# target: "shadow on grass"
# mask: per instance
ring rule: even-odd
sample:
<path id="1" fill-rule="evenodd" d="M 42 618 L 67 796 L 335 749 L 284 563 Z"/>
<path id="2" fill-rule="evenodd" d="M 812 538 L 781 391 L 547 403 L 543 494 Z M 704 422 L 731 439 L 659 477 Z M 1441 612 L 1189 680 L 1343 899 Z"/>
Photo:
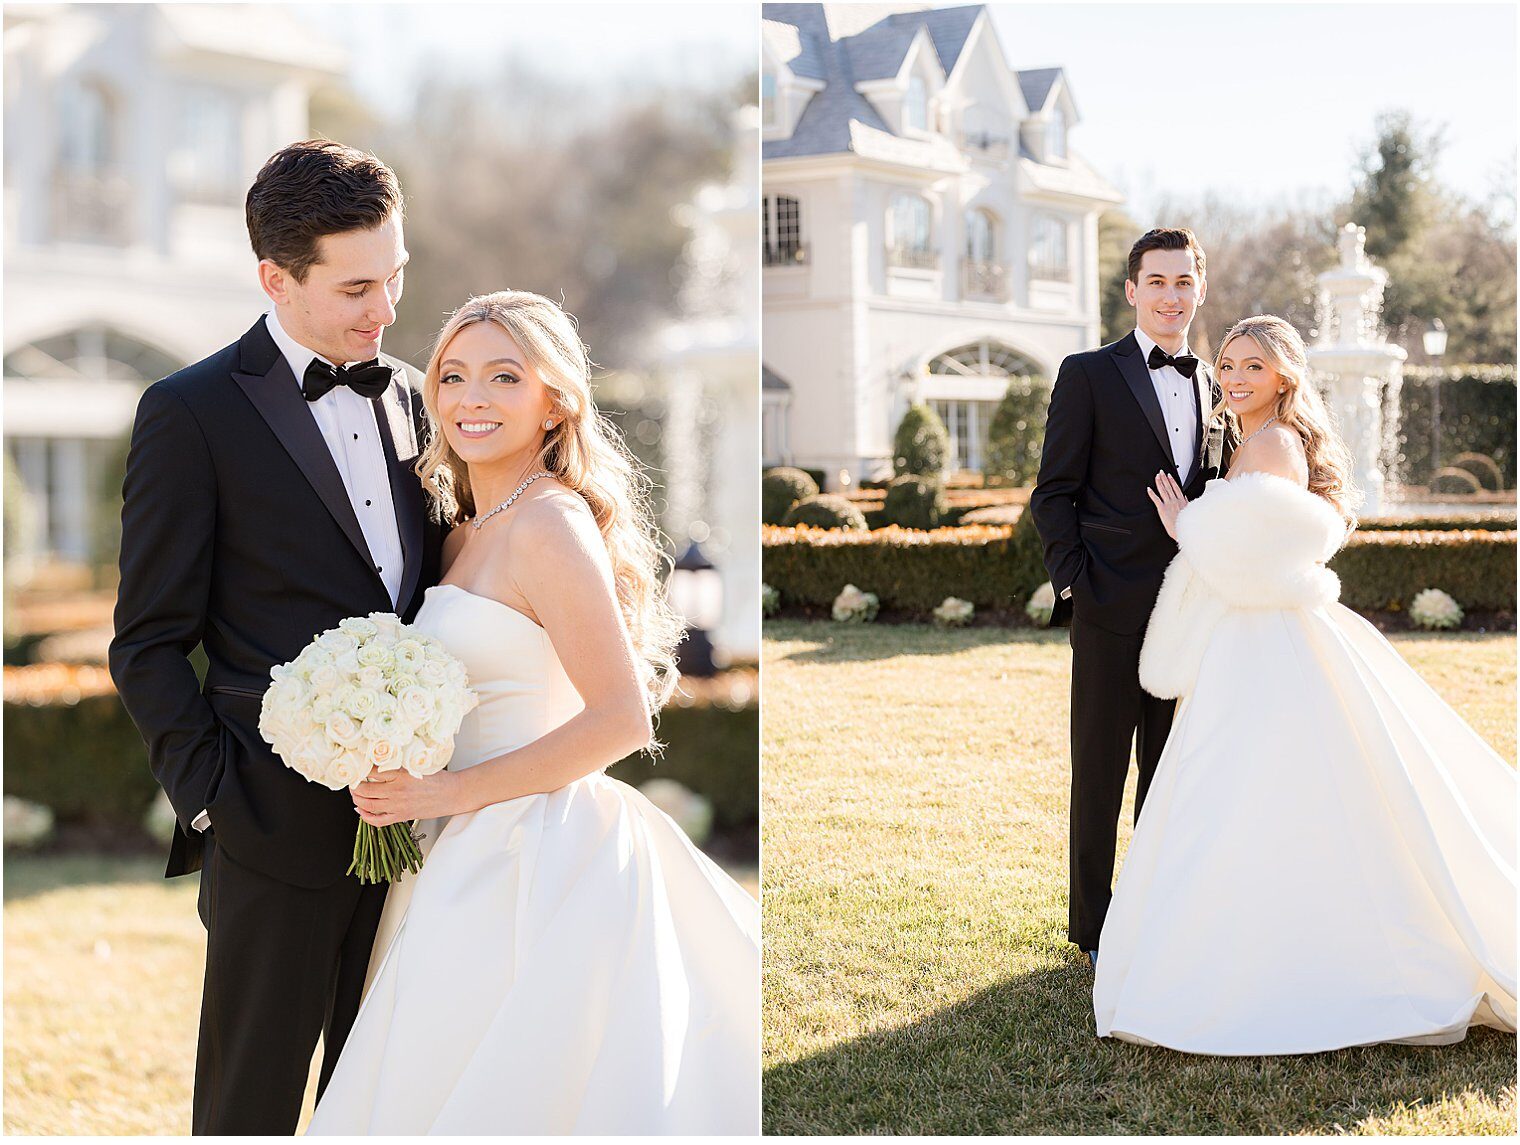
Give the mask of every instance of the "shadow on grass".
<path id="1" fill-rule="evenodd" d="M 24 855 L 8 851 L 4 857 L 3 899 L 7 903 L 23 900 L 61 889 L 95 885 L 133 883 L 164 884 L 164 862 L 161 857 L 108 855 L 85 853 L 38 855 Z M 192 885 L 196 880 L 192 878 L 174 885 Z"/>
<path id="2" fill-rule="evenodd" d="M 1090 971 L 1073 957 L 1071 963 L 1024 974 L 900 1028 L 873 1033 L 802 1059 L 772 1067 L 764 1074 L 764 1130 L 768 1134 L 1278 1134 L 1343 1132 L 1371 1119 L 1463 1094 L 1498 1105 L 1515 1080 L 1515 1041 L 1490 1029 L 1477 1030 L 1458 1046 L 1435 1048 L 1377 1046 L 1295 1057 L 1210 1058 L 1095 1038 Z"/>
<path id="3" fill-rule="evenodd" d="M 764 623 L 764 636 L 767 641 L 804 643 L 809 646 L 773 656 L 774 660 L 800 664 L 831 664 L 888 660 L 907 655 L 918 657 L 957 654 L 974 647 L 1010 645 L 1063 645 L 1069 642 L 1066 629 L 1008 628 L 990 625 L 947 630 L 924 624 L 887 624 L 855 625 L 824 621 L 774 620 Z"/>

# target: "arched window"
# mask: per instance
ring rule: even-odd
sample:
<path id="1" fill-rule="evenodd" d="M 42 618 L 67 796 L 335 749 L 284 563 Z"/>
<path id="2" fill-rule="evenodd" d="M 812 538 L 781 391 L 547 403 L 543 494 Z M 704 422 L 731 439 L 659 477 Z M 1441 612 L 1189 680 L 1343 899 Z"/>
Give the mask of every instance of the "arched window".
<path id="1" fill-rule="evenodd" d="M 909 79 L 904 105 L 904 129 L 928 131 L 928 101 L 926 84 L 921 76 L 915 75 Z"/>
<path id="2" fill-rule="evenodd" d="M 998 343 L 984 340 L 948 351 L 933 358 L 928 368 L 931 379 L 944 379 L 944 383 L 934 388 L 954 392 L 954 381 L 965 380 L 972 391 L 1005 388 L 1007 378 L 1039 374 L 1039 368 L 1026 357 Z M 929 400 L 947 428 L 952 446 L 951 468 L 977 470 L 984 468 L 991 421 L 999 401 L 980 398 L 939 397 Z"/>
<path id="3" fill-rule="evenodd" d="M 768 266 L 798 265 L 807 262 L 807 250 L 801 239 L 800 202 L 797 198 L 786 195 L 775 195 L 762 198 L 762 226 L 764 238 L 764 263 Z"/>
<path id="4" fill-rule="evenodd" d="M 932 210 L 928 201 L 920 196 L 905 192 L 894 195 L 891 205 L 888 254 L 890 264 L 898 267 L 934 268 L 938 262 L 932 239 Z"/>
<path id="5" fill-rule="evenodd" d="M 1051 281 L 1071 281 L 1071 274 L 1067 238 L 1068 227 L 1065 218 L 1041 212 L 1034 217 L 1032 238 L 1029 255 L 1030 278 Z"/>

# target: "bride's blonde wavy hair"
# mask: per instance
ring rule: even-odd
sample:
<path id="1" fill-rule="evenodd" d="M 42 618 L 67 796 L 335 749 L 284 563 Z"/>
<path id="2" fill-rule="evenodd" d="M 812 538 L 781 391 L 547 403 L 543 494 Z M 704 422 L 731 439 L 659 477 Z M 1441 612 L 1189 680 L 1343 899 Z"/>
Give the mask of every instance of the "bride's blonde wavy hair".
<path id="1" fill-rule="evenodd" d="M 442 522 L 459 525 L 477 513 L 467 467 L 442 434 L 437 402 L 442 355 L 455 336 L 466 327 L 483 322 L 494 322 L 513 339 L 548 390 L 556 425 L 543 436 L 535 469 L 545 469 L 584 500 L 594 517 L 611 558 L 617 599 L 637 657 L 644 666 L 644 682 L 651 711 L 658 711 L 671 696 L 679 676 L 673 652 L 685 627 L 668 602 L 660 578 L 660 568 L 669 564 L 649 500 L 650 481 L 613 426 L 595 407 L 590 386 L 592 363 L 570 316 L 549 298 L 525 291 L 501 291 L 471 298 L 450 316 L 437 336 L 423 381 L 422 397 L 434 430 L 414 469 L 433 499 Z"/>
<path id="2" fill-rule="evenodd" d="M 1295 431 L 1304 444 L 1308 471 L 1308 490 L 1328 501 L 1347 522 L 1349 527 L 1354 527 L 1357 495 L 1351 483 L 1351 460 L 1319 392 L 1310 381 L 1306 346 L 1296 329 L 1284 319 L 1273 315 L 1257 315 L 1237 321 L 1225 334 L 1216 353 L 1214 367 L 1217 375 L 1226 350 L 1234 339 L 1245 336 L 1254 340 L 1286 388 L 1284 393 L 1278 395 L 1274 411 L 1280 423 Z M 1225 398 L 1214 411 L 1214 416 L 1224 415 L 1238 439 L 1241 433 L 1239 421 Z"/>

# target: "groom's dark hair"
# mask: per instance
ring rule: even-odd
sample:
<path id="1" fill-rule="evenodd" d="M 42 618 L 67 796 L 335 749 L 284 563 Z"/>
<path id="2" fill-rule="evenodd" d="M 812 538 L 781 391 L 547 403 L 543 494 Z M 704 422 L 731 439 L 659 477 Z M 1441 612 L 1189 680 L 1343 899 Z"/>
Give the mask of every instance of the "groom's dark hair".
<path id="1" fill-rule="evenodd" d="M 1185 228 L 1158 228 L 1147 232 L 1136 241 L 1130 250 L 1127 262 L 1127 281 L 1138 284 L 1142 260 L 1145 253 L 1154 250 L 1187 250 L 1193 253 L 1199 279 L 1206 278 L 1206 260 L 1204 251 L 1192 231 Z"/>
<path id="2" fill-rule="evenodd" d="M 259 171 L 245 199 L 247 224 L 253 251 L 260 260 L 268 258 L 302 283 L 319 257 L 319 241 L 324 235 L 376 228 L 404 210 L 403 196 L 395 173 L 375 156 L 324 138 L 295 143 L 275 153 Z"/>

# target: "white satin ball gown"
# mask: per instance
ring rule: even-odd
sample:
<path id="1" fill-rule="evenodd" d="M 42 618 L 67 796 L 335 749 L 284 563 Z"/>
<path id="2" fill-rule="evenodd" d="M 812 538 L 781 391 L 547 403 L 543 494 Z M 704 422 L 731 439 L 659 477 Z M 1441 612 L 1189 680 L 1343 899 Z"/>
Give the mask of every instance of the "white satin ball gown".
<path id="1" fill-rule="evenodd" d="M 514 799 L 423 826 L 430 843 L 421 873 L 393 886 L 386 903 L 364 1002 L 308 1132 L 316 1134 L 753 1134 L 759 1131 L 759 904 L 690 842 L 676 824 L 631 787 L 596 772 L 557 791 Z M 480 702 L 461 727 L 450 768 L 458 770 L 526 744 L 572 718 L 583 706 L 545 631 L 520 611 L 447 584 L 430 590 L 414 622 L 464 663 Z"/>
<path id="2" fill-rule="evenodd" d="M 1140 672 L 1147 690 L 1181 700 L 1102 930 L 1093 996 L 1098 1035 L 1207 1055 L 1304 1054 L 1379 1042 L 1450 1044 L 1478 1024 L 1513 1032 L 1516 1018 L 1516 781 L 1514 771 L 1422 680 L 1372 626 L 1338 602 L 1339 582 L 1324 565 L 1343 541 L 1344 525 L 1328 503 L 1278 476 L 1252 474 L 1214 482 L 1177 520 L 1180 553 L 1169 568 L 1145 637 Z"/>

